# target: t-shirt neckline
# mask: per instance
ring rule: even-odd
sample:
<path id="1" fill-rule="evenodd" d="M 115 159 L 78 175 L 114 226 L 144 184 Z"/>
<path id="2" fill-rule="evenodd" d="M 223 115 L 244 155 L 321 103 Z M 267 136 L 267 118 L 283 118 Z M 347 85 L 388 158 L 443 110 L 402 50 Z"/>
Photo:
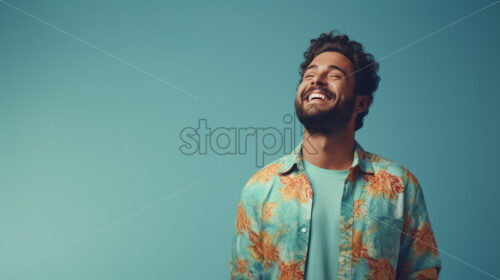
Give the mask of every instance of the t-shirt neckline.
<path id="1" fill-rule="evenodd" d="M 303 158 L 304 164 L 304 166 L 307 171 L 315 174 L 319 174 L 325 176 L 338 177 L 347 175 L 349 171 L 349 169 L 343 170 L 339 170 L 327 169 L 316 166 L 309 162 L 304 159 Z"/>

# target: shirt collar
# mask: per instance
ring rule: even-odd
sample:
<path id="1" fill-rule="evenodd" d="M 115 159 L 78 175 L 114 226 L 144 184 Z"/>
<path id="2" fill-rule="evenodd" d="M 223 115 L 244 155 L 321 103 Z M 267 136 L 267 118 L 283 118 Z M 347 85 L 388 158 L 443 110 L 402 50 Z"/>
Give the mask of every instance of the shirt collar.
<path id="1" fill-rule="evenodd" d="M 300 171 L 304 171 L 303 155 L 302 154 L 303 138 L 292 152 L 284 156 L 281 162 L 281 165 L 278 171 L 281 175 L 288 173 L 295 165 Z M 353 161 L 350 169 L 359 166 L 362 171 L 366 173 L 374 173 L 374 170 L 367 153 L 358 142 L 355 140 L 354 148 Z"/>

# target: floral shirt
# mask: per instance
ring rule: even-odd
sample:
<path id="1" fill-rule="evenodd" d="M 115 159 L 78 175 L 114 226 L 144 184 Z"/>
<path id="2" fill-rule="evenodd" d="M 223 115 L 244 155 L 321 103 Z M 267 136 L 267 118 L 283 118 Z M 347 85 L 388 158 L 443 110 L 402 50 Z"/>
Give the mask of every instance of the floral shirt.
<path id="1" fill-rule="evenodd" d="M 338 279 L 437 279 L 442 266 L 441 261 L 427 211 L 422 189 L 416 177 L 400 163 L 365 151 L 355 139 L 353 161 L 346 179 L 342 196 L 339 240 Z M 304 279 L 311 221 L 313 193 L 310 183 L 304 172 L 304 165 L 302 155 L 302 139 L 293 152 L 275 160 L 256 172 L 243 187 L 238 203 L 236 220 L 234 224 L 229 264 L 231 279 L 269 279 L 292 280 Z"/>

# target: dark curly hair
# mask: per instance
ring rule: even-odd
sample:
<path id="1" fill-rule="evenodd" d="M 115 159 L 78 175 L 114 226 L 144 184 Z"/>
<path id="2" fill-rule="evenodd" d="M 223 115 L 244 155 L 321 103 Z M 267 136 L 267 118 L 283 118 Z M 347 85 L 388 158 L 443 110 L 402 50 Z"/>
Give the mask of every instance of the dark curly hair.
<path id="1" fill-rule="evenodd" d="M 341 53 L 350 60 L 354 68 L 353 72 L 355 79 L 354 94 L 360 96 L 369 96 L 373 101 L 373 95 L 379 84 L 380 78 L 377 74 L 379 64 L 374 58 L 372 54 L 363 52 L 363 47 L 358 41 L 350 40 L 348 36 L 344 34 L 340 34 L 339 30 L 333 30 L 328 33 L 322 33 L 319 38 L 310 40 L 311 44 L 308 49 L 304 54 L 305 61 L 300 66 L 299 72 L 301 79 L 299 83 L 302 82 L 302 78 L 305 70 L 316 56 L 327 51 L 333 51 Z M 363 125 L 363 119 L 368 114 L 368 110 L 359 114 L 356 119 L 355 130 L 360 129 Z"/>

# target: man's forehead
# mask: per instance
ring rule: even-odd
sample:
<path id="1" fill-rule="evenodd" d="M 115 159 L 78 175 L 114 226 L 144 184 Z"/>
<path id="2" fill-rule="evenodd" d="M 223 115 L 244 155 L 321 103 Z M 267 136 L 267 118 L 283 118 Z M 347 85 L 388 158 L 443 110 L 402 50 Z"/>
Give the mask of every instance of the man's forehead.
<path id="1" fill-rule="evenodd" d="M 309 64 L 308 68 L 314 65 L 315 65 L 319 67 L 328 67 L 329 65 L 333 65 L 338 67 L 349 73 L 352 72 L 352 64 L 350 60 L 342 54 L 338 52 L 337 52 L 327 51 L 329 52 L 324 52 L 316 56 L 310 64 Z"/>

